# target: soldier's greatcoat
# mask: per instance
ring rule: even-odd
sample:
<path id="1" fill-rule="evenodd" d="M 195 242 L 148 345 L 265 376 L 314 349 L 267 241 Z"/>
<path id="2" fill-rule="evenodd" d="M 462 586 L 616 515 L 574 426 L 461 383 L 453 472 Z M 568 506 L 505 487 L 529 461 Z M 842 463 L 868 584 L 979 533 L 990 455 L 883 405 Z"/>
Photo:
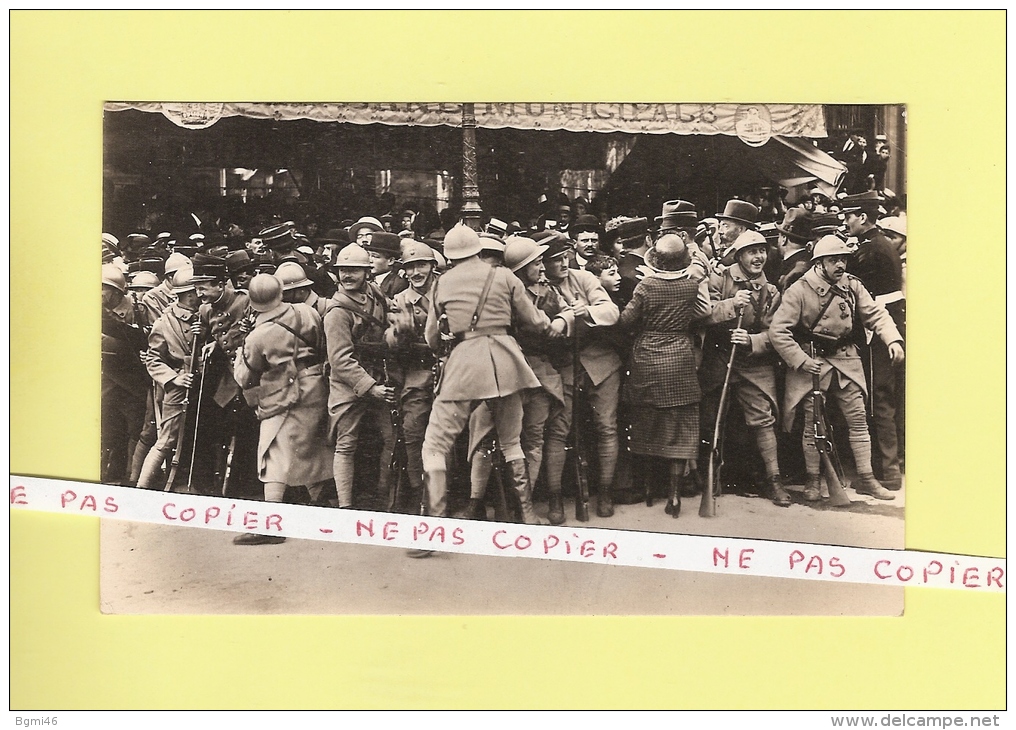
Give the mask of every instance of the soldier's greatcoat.
<path id="1" fill-rule="evenodd" d="M 845 273 L 836 284 L 828 282 L 814 266 L 786 291 L 769 327 L 769 337 L 774 349 L 787 364 L 783 425 L 786 430 L 791 430 L 796 405 L 812 390 L 812 375 L 800 369 L 810 356 L 805 348 L 813 331 L 821 341 L 837 340 L 835 349 L 819 359 L 822 366 L 820 383 L 823 390 L 827 389 L 835 373 L 855 383 L 867 394 L 864 373 L 858 347 L 859 336 L 855 328 L 860 325 L 874 332 L 887 345 L 904 340 L 884 306 L 876 302 L 857 277 Z"/>

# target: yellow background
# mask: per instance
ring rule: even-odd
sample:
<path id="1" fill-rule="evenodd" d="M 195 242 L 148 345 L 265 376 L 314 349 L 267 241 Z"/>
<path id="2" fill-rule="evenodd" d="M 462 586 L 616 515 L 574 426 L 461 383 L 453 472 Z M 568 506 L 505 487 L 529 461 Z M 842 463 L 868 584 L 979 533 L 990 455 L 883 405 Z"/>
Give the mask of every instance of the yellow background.
<path id="1" fill-rule="evenodd" d="M 1005 183 L 1005 12 L 835 12 L 426 13 L 168 12 L 12 12 L 11 17 L 11 472 L 95 480 L 98 474 L 101 122 L 103 100 L 346 100 L 745 101 L 909 104 L 909 362 L 907 547 L 1003 557 L 1005 553 L 1004 327 Z M 98 520 L 19 511 L 11 514 L 11 708 L 147 708 L 613 707 L 618 708 L 998 708 L 1004 706 L 1005 596 L 909 588 L 903 619 L 150 617 L 102 616 L 98 610 Z"/>

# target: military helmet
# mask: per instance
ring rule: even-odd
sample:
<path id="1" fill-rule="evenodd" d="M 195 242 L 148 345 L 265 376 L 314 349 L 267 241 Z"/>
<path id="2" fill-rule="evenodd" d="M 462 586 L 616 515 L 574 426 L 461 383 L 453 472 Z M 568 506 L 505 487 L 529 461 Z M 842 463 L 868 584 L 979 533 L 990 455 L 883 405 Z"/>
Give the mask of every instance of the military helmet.
<path id="1" fill-rule="evenodd" d="M 182 254 L 177 252 L 173 252 L 169 256 L 164 265 L 164 274 L 169 275 L 174 273 L 183 267 L 191 265 L 190 259 Z"/>
<path id="2" fill-rule="evenodd" d="M 172 274 L 171 281 L 171 287 L 174 294 L 178 295 L 195 289 L 195 284 L 193 280 L 194 271 L 190 263 L 178 269 Z"/>
<path id="3" fill-rule="evenodd" d="M 280 264 L 274 274 L 281 282 L 283 291 L 288 291 L 305 287 L 312 286 L 312 281 L 307 278 L 305 270 L 299 263 L 292 261 L 288 261 Z"/>
<path id="4" fill-rule="evenodd" d="M 538 244 L 531 238 L 520 236 L 510 236 L 505 241 L 505 264 L 512 272 L 516 272 L 535 260 L 543 256 L 548 247 L 542 244 Z"/>
<path id="5" fill-rule="evenodd" d="M 401 255 L 404 266 L 411 263 L 423 261 L 432 263 L 436 265 L 437 261 L 434 250 L 428 245 L 422 242 L 410 239 L 403 242 Z"/>
<path id="6" fill-rule="evenodd" d="M 466 225 L 459 223 L 446 233 L 443 247 L 445 256 L 450 260 L 461 260 L 478 254 L 482 250 L 483 245 L 477 233 Z"/>
<path id="7" fill-rule="evenodd" d="M 369 253 L 359 245 L 354 243 L 346 246 L 338 252 L 332 268 L 361 268 L 372 269 Z"/>
<path id="8" fill-rule="evenodd" d="M 843 239 L 834 235 L 826 235 L 821 238 L 815 243 L 811 260 L 814 261 L 822 257 L 843 255 L 848 256 L 855 254 L 855 249 Z"/>
<path id="9" fill-rule="evenodd" d="M 721 262 L 727 265 L 733 264 L 739 252 L 752 246 L 760 245 L 767 246 L 767 241 L 764 235 L 754 230 L 747 230 L 739 235 L 731 245 L 724 253 L 722 257 Z"/>
<path id="10" fill-rule="evenodd" d="M 108 263 L 102 265 L 102 285 L 107 285 L 117 290 L 122 294 L 126 294 L 126 281 L 123 272 L 114 264 Z"/>
<path id="11" fill-rule="evenodd" d="M 128 289 L 143 291 L 147 291 L 159 285 L 159 278 L 155 273 L 145 270 L 141 270 L 134 275 L 128 285 Z"/>
<path id="12" fill-rule="evenodd" d="M 279 278 L 271 274 L 258 274 L 251 281 L 249 287 L 249 299 L 251 307 L 258 312 L 268 312 L 282 304 L 283 285 Z"/>

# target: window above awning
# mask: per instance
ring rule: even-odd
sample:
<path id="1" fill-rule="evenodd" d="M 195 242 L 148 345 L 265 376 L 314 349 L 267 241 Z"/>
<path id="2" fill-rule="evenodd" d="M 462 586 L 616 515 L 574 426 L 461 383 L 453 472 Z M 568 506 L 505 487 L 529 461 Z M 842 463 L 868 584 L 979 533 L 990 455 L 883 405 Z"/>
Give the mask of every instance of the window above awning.
<path id="1" fill-rule="evenodd" d="M 506 103 L 479 102 L 473 104 L 477 127 L 493 129 L 560 130 L 580 132 L 623 132 L 645 134 L 715 135 L 737 136 L 749 144 L 763 144 L 772 136 L 815 138 L 827 137 L 823 106 L 813 104 L 589 103 L 512 102 Z M 180 127 L 198 129 L 210 127 L 222 118 L 239 116 L 258 119 L 285 120 L 307 119 L 322 122 L 430 126 L 461 126 L 463 104 L 447 102 L 421 103 L 272 103 L 250 102 L 206 103 L 107 102 L 103 107 L 108 111 L 136 110 L 162 114 Z"/>

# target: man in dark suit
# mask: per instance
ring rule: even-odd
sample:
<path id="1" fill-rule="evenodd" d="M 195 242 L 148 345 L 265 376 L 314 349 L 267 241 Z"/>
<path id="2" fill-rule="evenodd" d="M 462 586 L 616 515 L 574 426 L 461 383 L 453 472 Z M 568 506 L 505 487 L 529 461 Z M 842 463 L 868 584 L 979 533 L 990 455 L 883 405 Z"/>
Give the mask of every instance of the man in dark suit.
<path id="1" fill-rule="evenodd" d="M 370 258 L 372 279 L 389 301 L 398 293 L 408 288 L 410 283 L 399 273 L 398 259 L 401 253 L 401 244 L 402 240 L 398 235 L 382 231 L 373 233 L 370 243 L 364 247 Z"/>

